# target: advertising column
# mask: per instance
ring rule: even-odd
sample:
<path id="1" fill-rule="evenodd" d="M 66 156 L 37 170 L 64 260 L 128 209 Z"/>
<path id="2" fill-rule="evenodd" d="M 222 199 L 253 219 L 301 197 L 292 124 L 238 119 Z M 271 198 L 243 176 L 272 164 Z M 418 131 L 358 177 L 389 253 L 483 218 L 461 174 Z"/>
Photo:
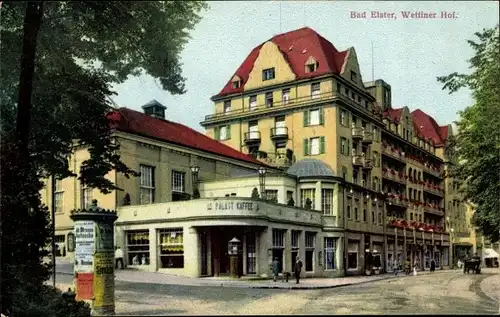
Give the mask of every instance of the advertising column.
<path id="1" fill-rule="evenodd" d="M 74 222 L 75 240 L 75 266 L 74 266 L 76 285 L 76 299 L 86 301 L 90 303 L 92 310 L 92 315 L 99 316 L 105 316 L 114 315 L 115 310 L 114 295 L 114 222 L 117 219 L 116 212 L 101 209 L 97 206 L 97 202 L 95 199 L 92 206 L 87 210 L 79 210 L 74 212 L 71 216 Z"/>

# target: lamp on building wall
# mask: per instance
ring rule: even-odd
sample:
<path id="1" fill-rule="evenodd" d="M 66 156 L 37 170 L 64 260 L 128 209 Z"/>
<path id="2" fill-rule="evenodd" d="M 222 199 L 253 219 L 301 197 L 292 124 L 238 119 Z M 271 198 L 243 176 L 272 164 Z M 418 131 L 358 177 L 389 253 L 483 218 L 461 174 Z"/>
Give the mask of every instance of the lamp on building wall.
<path id="1" fill-rule="evenodd" d="M 199 166 L 192 166 L 190 167 L 192 174 L 192 186 L 193 198 L 199 198 L 199 197 L 198 182 Z M 197 196 L 198 196 L 198 197 L 194 197 Z"/>
<path id="2" fill-rule="evenodd" d="M 267 171 L 266 168 L 265 168 L 261 166 L 258 171 L 259 173 L 260 194 L 261 199 L 265 199 L 265 179 Z"/>

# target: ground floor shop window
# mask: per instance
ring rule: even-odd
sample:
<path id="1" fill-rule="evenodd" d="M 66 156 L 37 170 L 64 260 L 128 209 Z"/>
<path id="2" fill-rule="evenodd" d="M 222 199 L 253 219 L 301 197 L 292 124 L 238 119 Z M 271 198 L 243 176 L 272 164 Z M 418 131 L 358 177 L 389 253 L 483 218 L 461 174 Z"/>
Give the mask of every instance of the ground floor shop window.
<path id="1" fill-rule="evenodd" d="M 443 258 L 442 256 L 443 260 L 443 266 L 449 266 L 449 251 L 448 247 L 444 247 L 442 248 Z"/>
<path id="2" fill-rule="evenodd" d="M 279 268 L 279 272 L 283 272 L 283 264 L 284 248 L 285 234 L 286 230 L 278 229 L 273 229 L 272 232 L 273 236 L 272 237 L 273 246 L 272 253 L 272 261 L 277 260 L 279 264 L 278 266 Z"/>
<path id="3" fill-rule="evenodd" d="M 172 229 L 159 229 L 159 238 L 160 256 L 161 268 L 184 268 L 184 259 L 183 236 L 183 228 L 174 228 Z"/>
<path id="4" fill-rule="evenodd" d="M 358 243 L 356 242 L 349 242 L 348 244 L 347 261 L 348 269 L 357 269 L 358 267 Z"/>
<path id="5" fill-rule="evenodd" d="M 332 270 L 336 269 L 335 254 L 336 256 L 336 247 L 337 239 L 335 238 L 325 237 L 324 240 L 324 252 L 325 266 L 325 270 Z"/>
<path id="6" fill-rule="evenodd" d="M 316 233 L 312 232 L 306 232 L 305 237 L 305 245 L 306 249 L 305 254 L 305 271 L 308 272 L 313 272 L 314 270 L 314 260 Z"/>
<path id="7" fill-rule="evenodd" d="M 127 242 L 127 260 L 129 265 L 145 265 L 149 264 L 150 255 L 150 251 L 149 230 L 135 230 L 126 232 Z"/>
<path id="8" fill-rule="evenodd" d="M 256 238 L 255 233 L 248 233 L 246 237 L 246 248 L 247 262 L 246 266 L 247 274 L 256 274 Z"/>

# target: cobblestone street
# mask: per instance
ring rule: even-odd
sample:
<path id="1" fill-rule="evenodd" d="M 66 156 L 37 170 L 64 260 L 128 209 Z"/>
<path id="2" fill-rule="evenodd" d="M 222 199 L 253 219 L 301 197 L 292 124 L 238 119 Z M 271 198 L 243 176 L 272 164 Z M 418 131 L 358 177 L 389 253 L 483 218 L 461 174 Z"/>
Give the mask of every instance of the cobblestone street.
<path id="1" fill-rule="evenodd" d="M 500 280 L 497 270 L 478 275 L 465 275 L 460 271 L 449 271 L 415 276 L 402 277 L 328 289 L 302 290 L 270 289 L 258 289 L 239 287 L 201 286 L 144 283 L 116 281 L 116 314 L 121 315 L 223 315 L 233 314 L 237 315 L 262 314 L 499 314 L 498 295 Z M 71 275 L 62 275 L 57 278 L 62 288 L 71 281 Z"/>

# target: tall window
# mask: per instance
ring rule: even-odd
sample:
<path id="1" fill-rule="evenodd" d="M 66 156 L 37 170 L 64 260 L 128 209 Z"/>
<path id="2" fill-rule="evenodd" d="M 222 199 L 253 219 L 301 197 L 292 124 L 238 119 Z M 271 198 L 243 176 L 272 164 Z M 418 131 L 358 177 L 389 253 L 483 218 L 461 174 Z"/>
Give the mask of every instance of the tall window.
<path id="1" fill-rule="evenodd" d="M 304 208 L 305 208 L 307 198 L 308 199 L 310 199 L 312 204 L 311 205 L 311 209 L 314 210 L 315 208 L 315 189 L 313 188 L 309 189 L 301 189 L 301 207 Z"/>
<path id="2" fill-rule="evenodd" d="M 346 167 L 344 165 L 342 168 L 342 176 L 344 180 L 347 180 L 347 176 L 348 172 Z"/>
<path id="3" fill-rule="evenodd" d="M 365 204 L 363 211 L 363 221 L 366 222 L 367 222 L 367 211 L 366 206 Z"/>
<path id="4" fill-rule="evenodd" d="M 229 113 L 231 110 L 231 101 L 224 101 L 224 113 Z"/>
<path id="5" fill-rule="evenodd" d="M 278 190 L 265 190 L 265 194 L 266 200 L 277 203 L 278 201 Z"/>
<path id="6" fill-rule="evenodd" d="M 268 108 L 273 106 L 273 93 L 271 92 L 267 92 L 265 95 L 265 102 L 267 108 L 268 106 Z"/>
<path id="7" fill-rule="evenodd" d="M 172 229 L 159 229 L 159 242 L 160 252 L 161 268 L 184 268 L 184 259 L 183 236 L 183 228 L 178 228 Z"/>
<path id="8" fill-rule="evenodd" d="M 374 204 L 372 204 L 372 223 L 376 224 L 377 223 L 376 218 L 376 205 Z"/>
<path id="9" fill-rule="evenodd" d="M 287 204 L 293 197 L 293 191 L 288 191 L 286 192 L 287 196 Z"/>
<path id="10" fill-rule="evenodd" d="M 228 125 L 224 126 L 216 127 L 214 129 L 214 136 L 216 140 L 227 140 L 231 139 L 231 133 L 230 126 Z"/>
<path id="11" fill-rule="evenodd" d="M 348 269 L 357 269 L 358 267 L 358 243 L 349 241 L 348 244 L 348 248 L 347 253 L 348 257 L 347 261 Z"/>
<path id="12" fill-rule="evenodd" d="M 308 139 L 304 139 L 303 148 L 304 146 L 304 155 L 313 155 L 324 154 L 325 152 L 325 138 L 326 137 L 322 136 L 321 137 L 317 137 Z"/>
<path id="13" fill-rule="evenodd" d="M 347 111 L 345 110 L 341 110 L 340 113 L 340 123 L 345 126 L 347 126 L 348 125 L 347 120 Z"/>
<path id="14" fill-rule="evenodd" d="M 263 81 L 270 80 L 275 78 L 275 69 L 273 68 L 267 68 L 269 69 L 264 69 L 262 72 L 262 79 Z"/>
<path id="15" fill-rule="evenodd" d="M 310 154 L 313 155 L 318 155 L 320 152 L 320 138 L 311 138 L 310 141 L 310 145 L 311 149 Z"/>
<path id="16" fill-rule="evenodd" d="M 314 251 L 316 239 L 316 233 L 312 232 L 306 232 L 305 235 L 305 246 L 306 250 L 305 255 L 305 271 L 308 272 L 313 272 L 314 270 Z"/>
<path id="17" fill-rule="evenodd" d="M 359 220 L 359 216 L 358 207 L 359 201 L 356 200 L 355 202 L 354 211 L 354 217 L 357 222 Z"/>
<path id="18" fill-rule="evenodd" d="M 140 204 L 149 204 L 154 203 L 155 195 L 155 178 L 154 171 L 155 171 L 154 167 L 145 165 L 140 165 L 140 171 L 141 175 L 140 182 Z"/>
<path id="19" fill-rule="evenodd" d="M 335 238 L 329 237 L 325 237 L 324 240 L 324 249 L 325 269 L 328 270 L 335 270 L 336 268 L 335 258 L 336 252 L 336 247 L 337 239 Z"/>
<path id="20" fill-rule="evenodd" d="M 250 111 L 254 111 L 256 109 L 257 105 L 257 98 L 254 94 L 254 96 L 250 96 L 249 101 L 249 107 Z"/>
<path id="21" fill-rule="evenodd" d="M 313 110 L 309 112 L 309 125 L 319 125 L 320 123 L 320 111 L 318 108 L 317 110 Z"/>
<path id="22" fill-rule="evenodd" d="M 272 237 L 273 249 L 272 254 L 273 260 L 277 258 L 279 265 L 279 272 L 283 272 L 283 261 L 285 242 L 285 234 L 286 230 L 278 229 L 273 229 L 272 232 Z"/>
<path id="23" fill-rule="evenodd" d="M 343 137 L 341 137 L 340 150 L 341 148 L 341 154 L 347 155 L 348 154 L 347 147 L 347 139 Z"/>
<path id="24" fill-rule="evenodd" d="M 172 191 L 174 192 L 185 193 L 185 174 L 186 173 L 173 170 L 172 171 Z"/>
<path id="25" fill-rule="evenodd" d="M 312 99 L 316 99 L 320 97 L 320 83 L 313 83 L 311 86 L 311 97 Z"/>
<path id="26" fill-rule="evenodd" d="M 81 208 L 87 208 L 91 205 L 93 198 L 93 189 L 82 183 L 81 186 Z"/>
<path id="27" fill-rule="evenodd" d="M 128 265 L 145 265 L 149 264 L 150 255 L 150 251 L 149 230 L 133 230 L 129 231 L 126 231 L 127 243 L 127 253 Z"/>
<path id="28" fill-rule="evenodd" d="M 322 208 L 323 214 L 328 215 L 332 215 L 333 213 L 333 189 L 322 189 Z"/>
<path id="29" fill-rule="evenodd" d="M 62 180 L 55 179 L 55 189 L 54 193 L 55 207 L 55 213 L 62 213 L 63 211 L 64 191 L 63 187 Z"/>
<path id="30" fill-rule="evenodd" d="M 284 104 L 288 104 L 288 103 L 290 99 L 290 90 L 288 87 L 287 89 L 283 89 L 282 92 L 282 103 Z"/>
<path id="31" fill-rule="evenodd" d="M 348 219 L 352 219 L 352 215 L 351 211 L 352 205 L 352 199 L 353 198 L 349 197 L 347 199 L 347 206 L 346 211 L 347 217 Z"/>
<path id="32" fill-rule="evenodd" d="M 352 71 L 351 72 L 351 80 L 355 82 L 357 81 L 357 76 L 356 72 Z"/>

